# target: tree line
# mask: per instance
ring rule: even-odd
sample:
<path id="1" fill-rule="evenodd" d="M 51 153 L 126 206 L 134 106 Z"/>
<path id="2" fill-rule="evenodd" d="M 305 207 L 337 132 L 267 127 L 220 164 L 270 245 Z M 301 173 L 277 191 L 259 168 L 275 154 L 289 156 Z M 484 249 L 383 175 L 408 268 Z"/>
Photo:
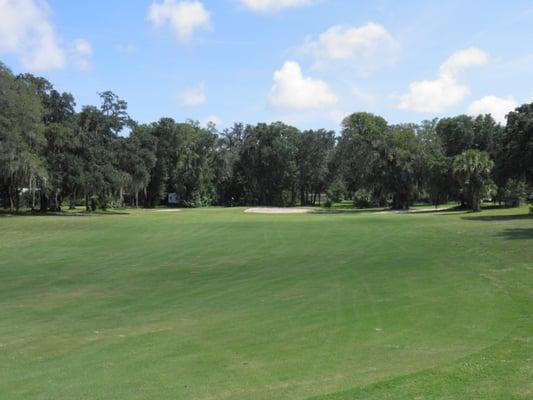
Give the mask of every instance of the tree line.
<path id="1" fill-rule="evenodd" d="M 169 192 L 175 194 L 179 205 L 184 207 L 253 205 L 280 206 L 329 204 L 350 198 L 357 207 L 389 206 L 395 209 L 405 209 L 418 200 L 437 205 L 454 200 L 477 211 L 483 197 L 491 197 L 512 207 L 526 199 L 533 182 L 533 104 L 525 104 L 508 114 L 506 126 L 496 123 L 490 115 L 474 117 L 463 115 L 411 124 L 390 124 L 381 116 L 359 112 L 344 118 L 339 136 L 328 130 L 300 130 L 281 122 L 251 125 L 237 123 L 220 133 L 212 123 L 203 128 L 197 121 L 177 122 L 168 117 L 148 124 L 138 124 L 128 114 L 126 102 L 110 91 L 100 93 L 100 105 L 84 106 L 77 112 L 74 97 L 69 93 L 60 93 L 46 79 L 29 74 L 15 75 L 0 62 L 0 204 L 7 209 L 29 208 L 43 212 L 84 205 L 89 210 L 128 206 L 151 207 L 167 204 Z"/>

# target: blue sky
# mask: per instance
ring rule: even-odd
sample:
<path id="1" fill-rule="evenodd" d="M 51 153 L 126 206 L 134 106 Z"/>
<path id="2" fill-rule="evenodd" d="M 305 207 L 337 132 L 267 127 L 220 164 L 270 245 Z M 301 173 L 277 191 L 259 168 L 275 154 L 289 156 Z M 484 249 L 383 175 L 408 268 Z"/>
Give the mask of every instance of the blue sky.
<path id="1" fill-rule="evenodd" d="M 79 106 L 97 103 L 97 91 L 112 90 L 128 102 L 131 115 L 140 122 L 149 122 L 167 116 L 177 119 L 214 120 L 221 129 L 237 121 L 249 123 L 283 120 L 300 128 L 328 128 L 338 130 L 341 117 L 356 111 L 369 111 L 384 116 L 390 123 L 409 122 L 464 113 L 492 113 L 499 120 L 516 105 L 533 100 L 533 1 L 449 1 L 265 0 L 166 0 L 144 1 L 0 0 L 0 59 L 15 72 L 31 71 L 52 81 L 58 89 L 73 92 Z"/>

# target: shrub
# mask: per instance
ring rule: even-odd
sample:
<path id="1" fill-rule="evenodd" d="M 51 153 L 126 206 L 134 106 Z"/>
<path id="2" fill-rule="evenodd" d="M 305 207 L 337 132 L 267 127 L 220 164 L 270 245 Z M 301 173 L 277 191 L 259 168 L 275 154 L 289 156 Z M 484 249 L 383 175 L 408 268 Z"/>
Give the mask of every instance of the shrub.
<path id="1" fill-rule="evenodd" d="M 517 207 L 521 205 L 527 198 L 527 185 L 522 181 L 511 179 L 507 181 L 507 182 L 502 191 L 502 199 L 506 206 L 513 207 Z"/>
<path id="2" fill-rule="evenodd" d="M 368 208 L 374 205 L 374 197 L 371 191 L 370 191 L 366 189 L 360 189 L 355 192 L 354 196 L 353 201 L 354 206 L 358 208 Z"/>
<path id="3" fill-rule="evenodd" d="M 341 178 L 337 178 L 331 184 L 328 189 L 326 193 L 328 200 L 332 203 L 337 203 L 343 201 L 345 196 L 346 190 L 344 183 Z"/>

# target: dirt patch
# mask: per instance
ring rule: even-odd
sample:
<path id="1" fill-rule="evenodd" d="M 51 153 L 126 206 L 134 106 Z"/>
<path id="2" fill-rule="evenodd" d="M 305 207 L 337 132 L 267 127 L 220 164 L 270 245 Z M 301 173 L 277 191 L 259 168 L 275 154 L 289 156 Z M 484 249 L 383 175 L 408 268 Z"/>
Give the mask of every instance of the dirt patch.
<path id="1" fill-rule="evenodd" d="M 302 214 L 311 213 L 315 211 L 307 208 L 286 208 L 264 207 L 258 207 L 254 208 L 245 209 L 245 213 L 269 214 Z"/>

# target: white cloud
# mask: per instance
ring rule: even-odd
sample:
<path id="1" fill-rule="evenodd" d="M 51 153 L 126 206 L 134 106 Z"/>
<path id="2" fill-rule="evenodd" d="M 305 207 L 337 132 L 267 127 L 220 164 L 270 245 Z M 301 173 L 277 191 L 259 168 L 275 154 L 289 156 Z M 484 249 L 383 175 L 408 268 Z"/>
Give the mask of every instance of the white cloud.
<path id="1" fill-rule="evenodd" d="M 278 11 L 285 8 L 290 8 L 303 6 L 308 5 L 316 1 L 314 0 L 241 0 L 241 3 L 248 8 L 254 11 L 259 12 L 273 12 Z"/>
<path id="2" fill-rule="evenodd" d="M 482 66 L 487 64 L 489 60 L 488 54 L 477 48 L 470 48 L 461 50 L 455 53 L 451 56 L 441 65 L 440 70 L 441 76 L 448 76 L 453 78 L 465 70 L 470 68 Z"/>
<path id="3" fill-rule="evenodd" d="M 191 1 L 187 0 L 178 2 L 175 0 L 165 0 L 161 3 L 152 3 L 149 8 L 148 15 L 148 20 L 153 23 L 156 27 L 160 27 L 169 24 L 181 42 L 186 42 L 190 40 L 195 30 L 200 29 L 208 29 L 210 26 L 210 15 L 203 5 L 200 1 Z"/>
<path id="4" fill-rule="evenodd" d="M 353 68 L 357 68 L 364 72 L 367 72 L 385 64 L 390 64 L 394 62 L 399 48 L 398 43 L 388 31 L 382 26 L 371 22 L 363 26 L 357 27 L 335 26 L 320 34 L 317 39 L 308 38 L 304 44 L 298 50 L 300 54 L 313 56 L 315 62 L 314 67 L 321 68 L 331 64 L 337 65 L 340 62 L 346 62 Z"/>
<path id="5" fill-rule="evenodd" d="M 339 110 L 334 110 L 330 112 L 329 113 L 329 118 L 334 122 L 339 125 L 341 125 L 343 121 L 348 114 Z"/>
<path id="6" fill-rule="evenodd" d="M 71 57 L 76 66 L 82 71 L 86 71 L 90 69 L 90 63 L 88 58 L 93 55 L 93 51 L 92 46 L 90 42 L 84 39 L 77 39 L 74 43 Z"/>
<path id="7" fill-rule="evenodd" d="M 283 111 L 302 111 L 319 109 L 336 103 L 338 99 L 325 82 L 304 76 L 299 64 L 292 61 L 287 61 L 280 70 L 276 71 L 274 75 L 274 83 L 269 98 L 269 104 L 272 108 Z"/>
<path id="8" fill-rule="evenodd" d="M 93 52 L 91 44 L 87 40 L 83 39 L 79 39 L 74 42 L 74 47 L 77 54 L 85 56 L 92 55 Z"/>
<path id="9" fill-rule="evenodd" d="M 0 53 L 15 54 L 26 69 L 33 71 L 40 71 L 61 68 L 65 67 L 66 61 L 65 54 L 59 43 L 58 38 L 49 19 L 49 9 L 44 1 L 22 0 L 0 0 Z"/>
<path id="10" fill-rule="evenodd" d="M 204 83 L 201 83 L 195 87 L 186 88 L 178 93 L 179 97 L 181 101 L 182 105 L 190 107 L 198 106 L 207 103 L 207 93 L 206 88 Z"/>
<path id="11" fill-rule="evenodd" d="M 440 73 L 438 78 L 434 80 L 425 80 L 412 82 L 409 86 L 409 92 L 400 96 L 398 108 L 403 110 L 427 113 L 440 113 L 464 100 L 470 93 L 470 88 L 466 85 L 458 83 L 458 75 L 467 69 L 481 66 L 487 64 L 489 58 L 487 54 L 481 50 L 476 48 L 468 48 L 455 53 L 446 60 L 440 67 Z"/>
<path id="12" fill-rule="evenodd" d="M 492 96 L 486 96 L 471 103 L 467 110 L 468 114 L 475 116 L 487 114 L 491 114 L 494 119 L 502 124 L 506 122 L 505 116 L 519 106 L 518 102 L 511 96 L 504 98 L 490 95 Z"/>
<path id="13" fill-rule="evenodd" d="M 123 54 L 132 54 L 136 52 L 137 48 L 133 43 L 122 44 L 120 43 L 115 46 L 116 51 Z"/>
<path id="14" fill-rule="evenodd" d="M 216 115 L 210 115 L 202 120 L 201 123 L 203 125 L 207 125 L 210 123 L 212 123 L 218 127 L 224 123 L 222 122 L 224 122 L 222 118 Z"/>
<path id="15" fill-rule="evenodd" d="M 470 90 L 468 86 L 457 83 L 454 78 L 446 77 L 441 77 L 435 80 L 418 81 L 414 82 L 409 85 L 409 93 L 400 96 L 399 108 L 403 110 L 427 113 L 439 113 L 459 103 L 470 94 Z"/>

